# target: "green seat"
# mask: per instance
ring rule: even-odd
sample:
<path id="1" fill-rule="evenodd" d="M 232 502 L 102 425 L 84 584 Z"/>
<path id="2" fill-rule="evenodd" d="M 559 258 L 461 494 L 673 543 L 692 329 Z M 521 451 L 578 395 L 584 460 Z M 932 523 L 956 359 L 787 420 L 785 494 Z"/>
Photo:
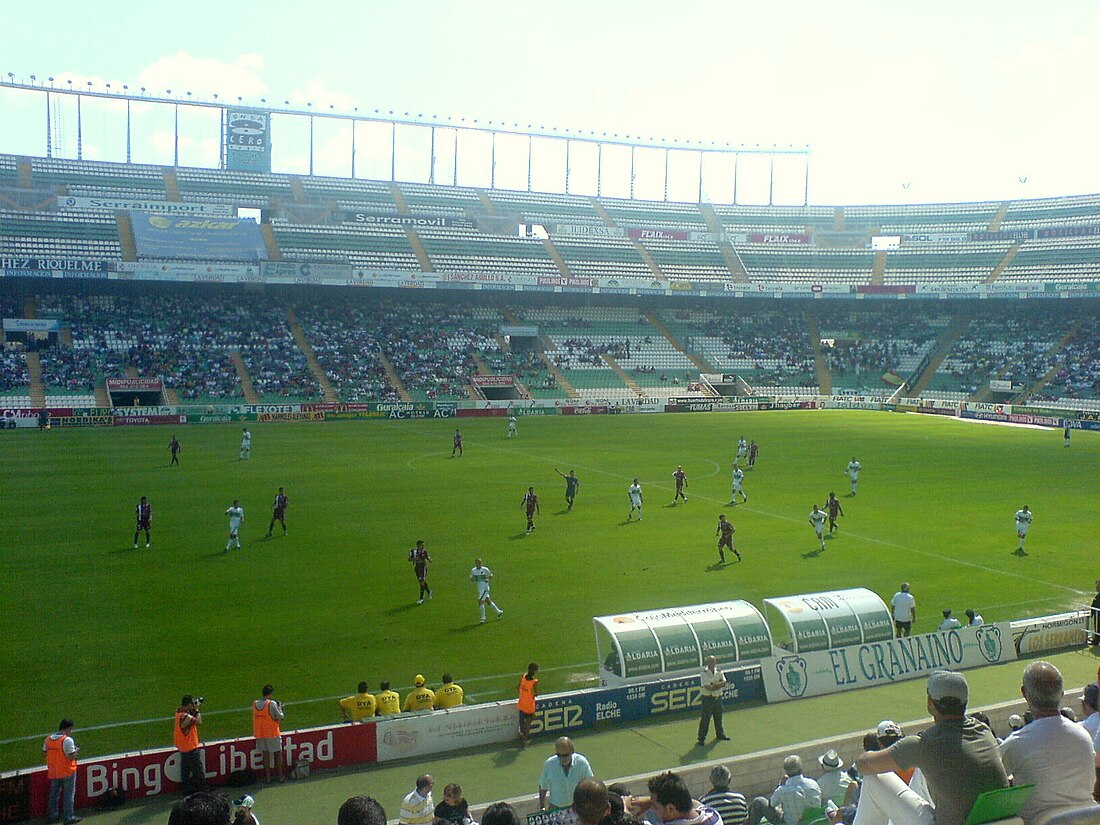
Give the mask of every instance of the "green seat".
<path id="1" fill-rule="evenodd" d="M 1034 784 L 1029 784 L 998 789 L 985 792 L 978 796 L 966 820 L 964 825 L 984 825 L 988 823 L 1019 816 L 1019 812 L 1026 802 L 1035 786 Z"/>
<path id="2" fill-rule="evenodd" d="M 822 822 L 828 823 L 825 806 L 819 806 L 817 807 L 809 807 L 805 809 L 799 821 L 799 825 L 815 825 Z"/>

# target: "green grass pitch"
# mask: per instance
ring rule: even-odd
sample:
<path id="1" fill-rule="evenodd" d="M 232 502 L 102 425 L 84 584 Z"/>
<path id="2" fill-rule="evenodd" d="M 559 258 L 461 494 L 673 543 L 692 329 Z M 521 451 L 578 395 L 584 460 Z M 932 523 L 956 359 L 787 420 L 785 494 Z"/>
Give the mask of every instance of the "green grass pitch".
<path id="1" fill-rule="evenodd" d="M 902 580 L 910 580 L 918 605 L 917 631 L 933 630 L 943 608 L 976 608 L 988 621 L 1049 613 L 1088 603 L 1095 571 L 1089 563 L 1098 525 L 1094 497 L 1100 438 L 1079 432 L 1067 451 L 1058 432 L 986 426 L 928 417 L 854 412 L 521 418 L 518 438 L 508 440 L 503 419 L 254 425 L 252 460 L 238 461 L 239 426 L 180 427 L 181 467 L 168 467 L 170 427 L 6 432 L 0 440 L 2 570 L 0 574 L 4 713 L 0 715 L 0 765 L 10 768 L 39 764 L 41 741 L 63 715 L 75 718 L 84 757 L 171 744 L 169 717 L 184 691 L 206 696 L 204 740 L 251 733 L 247 705 L 269 681 L 288 705 L 287 728 L 337 721 L 335 697 L 352 693 L 358 680 L 390 680 L 403 695 L 419 672 L 433 685 L 446 670 L 478 701 L 508 698 L 528 660 L 541 662 L 543 693 L 591 683 L 596 664 L 591 616 L 737 598 L 750 599 L 864 585 L 888 599 Z M 741 434 L 761 444 L 757 467 L 745 475 L 749 504 L 730 508 L 729 466 Z M 506 616 L 481 626 L 469 571 L 476 555 L 494 570 L 493 594 Z M 835 490 L 845 507 L 840 531 L 820 553 L 806 515 Z M 434 557 L 429 579 L 436 597 L 420 607 L 407 550 L 421 537 Z M 734 521 L 743 562 L 716 568 L 716 521 L 722 511 Z M 154 505 L 153 547 L 132 549 L 134 505 L 142 494 Z M 236 497 L 246 509 L 242 550 L 224 554 L 229 522 L 223 513 Z M 278 486 L 287 489 L 289 536 L 264 539 Z M 1024 555 L 1018 554 L 1012 514 L 1025 503 L 1036 514 Z M 520 498 L 533 484 L 543 507 L 534 533 L 527 536 Z M 627 486 L 639 476 L 645 496 L 644 521 L 627 523 Z M 574 510 L 567 514 L 558 470 L 575 469 L 582 483 Z M 857 498 L 849 498 L 844 467 L 854 454 L 863 465 Z M 688 503 L 670 506 L 677 463 L 688 473 Z M 451 439 L 456 422 L 465 435 L 466 456 L 451 459 Z"/>

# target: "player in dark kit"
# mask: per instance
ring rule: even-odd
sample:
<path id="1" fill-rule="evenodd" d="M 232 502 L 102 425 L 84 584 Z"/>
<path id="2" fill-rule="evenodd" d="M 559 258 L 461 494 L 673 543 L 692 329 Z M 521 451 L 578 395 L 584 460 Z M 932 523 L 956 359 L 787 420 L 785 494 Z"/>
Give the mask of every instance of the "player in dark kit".
<path id="1" fill-rule="evenodd" d="M 139 503 L 135 508 L 136 522 L 136 527 L 133 540 L 133 547 L 138 549 L 138 542 L 139 534 L 144 530 L 146 538 L 146 547 L 150 547 L 151 543 L 151 529 L 152 507 L 148 502 L 146 496 L 142 496 Z"/>
<path id="2" fill-rule="evenodd" d="M 535 493 L 533 487 L 529 487 L 527 493 L 522 497 L 521 504 L 525 509 L 527 524 L 526 531 L 529 535 L 535 529 L 534 520 L 535 514 L 540 513 L 538 496 Z"/>
<path id="3" fill-rule="evenodd" d="M 171 456 L 170 465 L 179 465 L 178 453 L 180 452 L 181 446 L 176 437 L 174 435 L 169 445 Z"/>
<path id="4" fill-rule="evenodd" d="M 463 439 L 459 429 L 456 429 L 454 434 L 453 441 L 452 457 L 454 457 L 456 452 L 457 452 L 460 458 L 463 454 Z"/>
<path id="5" fill-rule="evenodd" d="M 727 548 L 737 556 L 738 560 L 742 560 L 740 554 L 733 545 L 733 535 L 735 531 L 734 525 L 728 520 L 724 514 L 720 514 L 716 534 L 719 536 L 718 547 L 721 562 L 725 563 L 725 554 L 724 549 Z"/>
<path id="6" fill-rule="evenodd" d="M 677 469 L 673 474 L 675 481 L 676 489 L 672 503 L 676 504 L 677 500 L 682 499 L 686 504 L 687 498 L 683 491 L 687 484 L 687 479 L 681 465 L 678 465 Z"/>
<path id="7" fill-rule="evenodd" d="M 758 453 L 758 446 L 754 440 L 750 442 L 748 450 L 748 468 L 751 469 L 754 467 Z"/>
<path id="8" fill-rule="evenodd" d="M 580 482 L 576 476 L 574 470 L 570 470 L 568 476 L 555 468 L 555 472 L 564 479 L 566 483 L 565 498 L 567 505 L 567 510 L 571 511 Z"/>
<path id="9" fill-rule="evenodd" d="M 277 520 L 281 524 L 284 536 L 287 536 L 287 528 L 285 520 L 285 512 L 289 502 L 287 496 L 285 495 L 284 488 L 280 487 L 273 503 L 273 513 L 268 532 L 266 537 L 271 537 L 274 526 Z"/>
<path id="10" fill-rule="evenodd" d="M 839 516 L 843 516 L 843 512 L 841 505 L 834 492 L 830 492 L 825 508 L 828 515 L 829 527 L 829 533 L 831 534 L 837 530 L 837 520 Z"/>
<path id="11" fill-rule="evenodd" d="M 408 559 L 413 564 L 414 572 L 418 580 L 420 591 L 417 605 L 423 604 L 424 600 L 432 598 L 432 592 L 427 582 L 428 565 L 432 560 L 424 545 L 424 540 L 418 540 L 415 547 L 409 551 Z"/>

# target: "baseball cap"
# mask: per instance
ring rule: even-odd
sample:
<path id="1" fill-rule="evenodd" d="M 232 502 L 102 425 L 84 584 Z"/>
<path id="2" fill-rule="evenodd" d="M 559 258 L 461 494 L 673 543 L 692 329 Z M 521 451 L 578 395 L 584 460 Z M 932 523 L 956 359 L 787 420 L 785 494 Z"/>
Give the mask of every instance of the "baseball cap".
<path id="1" fill-rule="evenodd" d="M 425 682 L 425 677 L 419 674 L 415 676 L 414 682 L 415 686 L 423 686 Z"/>
<path id="2" fill-rule="evenodd" d="M 234 805 L 238 807 L 242 807 L 251 809 L 254 805 L 254 798 L 250 795 L 246 794 L 235 800 Z"/>
<path id="3" fill-rule="evenodd" d="M 877 727 L 877 733 L 878 737 L 883 738 L 891 735 L 900 737 L 902 733 L 900 726 L 895 722 L 891 720 L 882 720 Z"/>
<path id="4" fill-rule="evenodd" d="M 1008 723 L 1012 730 L 1018 730 L 1024 726 L 1024 720 L 1019 714 L 1011 714 L 1008 719 Z"/>
<path id="5" fill-rule="evenodd" d="M 835 749 L 830 749 L 824 754 L 819 756 L 818 760 L 821 767 L 831 770 L 842 768 L 844 763 Z"/>
<path id="6" fill-rule="evenodd" d="M 934 672 L 928 677 L 927 692 L 930 698 L 937 702 L 945 700 L 954 700 L 964 706 L 968 700 L 968 685 L 964 676 L 960 673 L 949 671 L 942 670 Z"/>

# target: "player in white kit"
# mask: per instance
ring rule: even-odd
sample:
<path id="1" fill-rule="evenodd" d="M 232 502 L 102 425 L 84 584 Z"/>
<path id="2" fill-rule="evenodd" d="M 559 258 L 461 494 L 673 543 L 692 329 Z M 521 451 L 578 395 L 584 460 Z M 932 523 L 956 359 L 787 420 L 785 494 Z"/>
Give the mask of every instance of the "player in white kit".
<path id="1" fill-rule="evenodd" d="M 470 574 L 470 580 L 476 583 L 481 624 L 486 622 L 486 605 L 491 606 L 496 612 L 498 621 L 503 615 L 503 610 L 499 608 L 491 598 L 490 587 L 490 581 L 493 577 L 491 570 L 483 565 L 482 558 L 477 558 Z"/>
<path id="2" fill-rule="evenodd" d="M 244 520 L 245 516 L 243 508 L 240 504 L 239 500 L 234 500 L 233 505 L 224 512 L 229 518 L 229 538 L 225 550 L 226 554 L 234 545 L 236 549 L 241 549 L 241 544 L 239 538 L 239 533 L 240 527 Z"/>
<path id="3" fill-rule="evenodd" d="M 809 521 L 814 529 L 823 551 L 825 548 L 823 530 L 828 515 L 814 503 L 812 512 L 809 515 Z"/>
<path id="4" fill-rule="evenodd" d="M 510 416 L 508 422 L 507 438 L 510 438 L 518 436 L 517 425 L 517 420 L 514 416 Z"/>
<path id="5" fill-rule="evenodd" d="M 856 496 L 858 477 L 862 467 L 854 456 L 847 466 L 846 471 L 851 483 L 851 491 L 850 495 L 853 497 Z"/>
<path id="6" fill-rule="evenodd" d="M 1014 518 L 1017 533 L 1019 540 L 1018 551 L 1022 551 L 1033 516 L 1027 505 L 1024 505 L 1020 510 L 1016 511 Z"/>
<path id="7" fill-rule="evenodd" d="M 239 453 L 239 460 L 246 460 L 250 459 L 251 443 L 251 432 L 246 428 L 244 428 L 241 441 Z"/>
<path id="8" fill-rule="evenodd" d="M 642 520 L 642 505 L 643 501 L 642 492 L 639 479 L 635 478 L 628 490 L 628 494 L 631 506 L 628 516 L 629 521 L 632 517 L 636 509 L 638 513 L 638 521 Z"/>
<path id="9" fill-rule="evenodd" d="M 730 504 L 735 505 L 737 504 L 736 498 L 739 493 L 743 499 L 743 503 L 747 503 L 748 499 L 746 494 L 743 491 L 744 472 L 735 462 L 733 466 L 732 477 L 732 487 L 731 500 Z"/>

